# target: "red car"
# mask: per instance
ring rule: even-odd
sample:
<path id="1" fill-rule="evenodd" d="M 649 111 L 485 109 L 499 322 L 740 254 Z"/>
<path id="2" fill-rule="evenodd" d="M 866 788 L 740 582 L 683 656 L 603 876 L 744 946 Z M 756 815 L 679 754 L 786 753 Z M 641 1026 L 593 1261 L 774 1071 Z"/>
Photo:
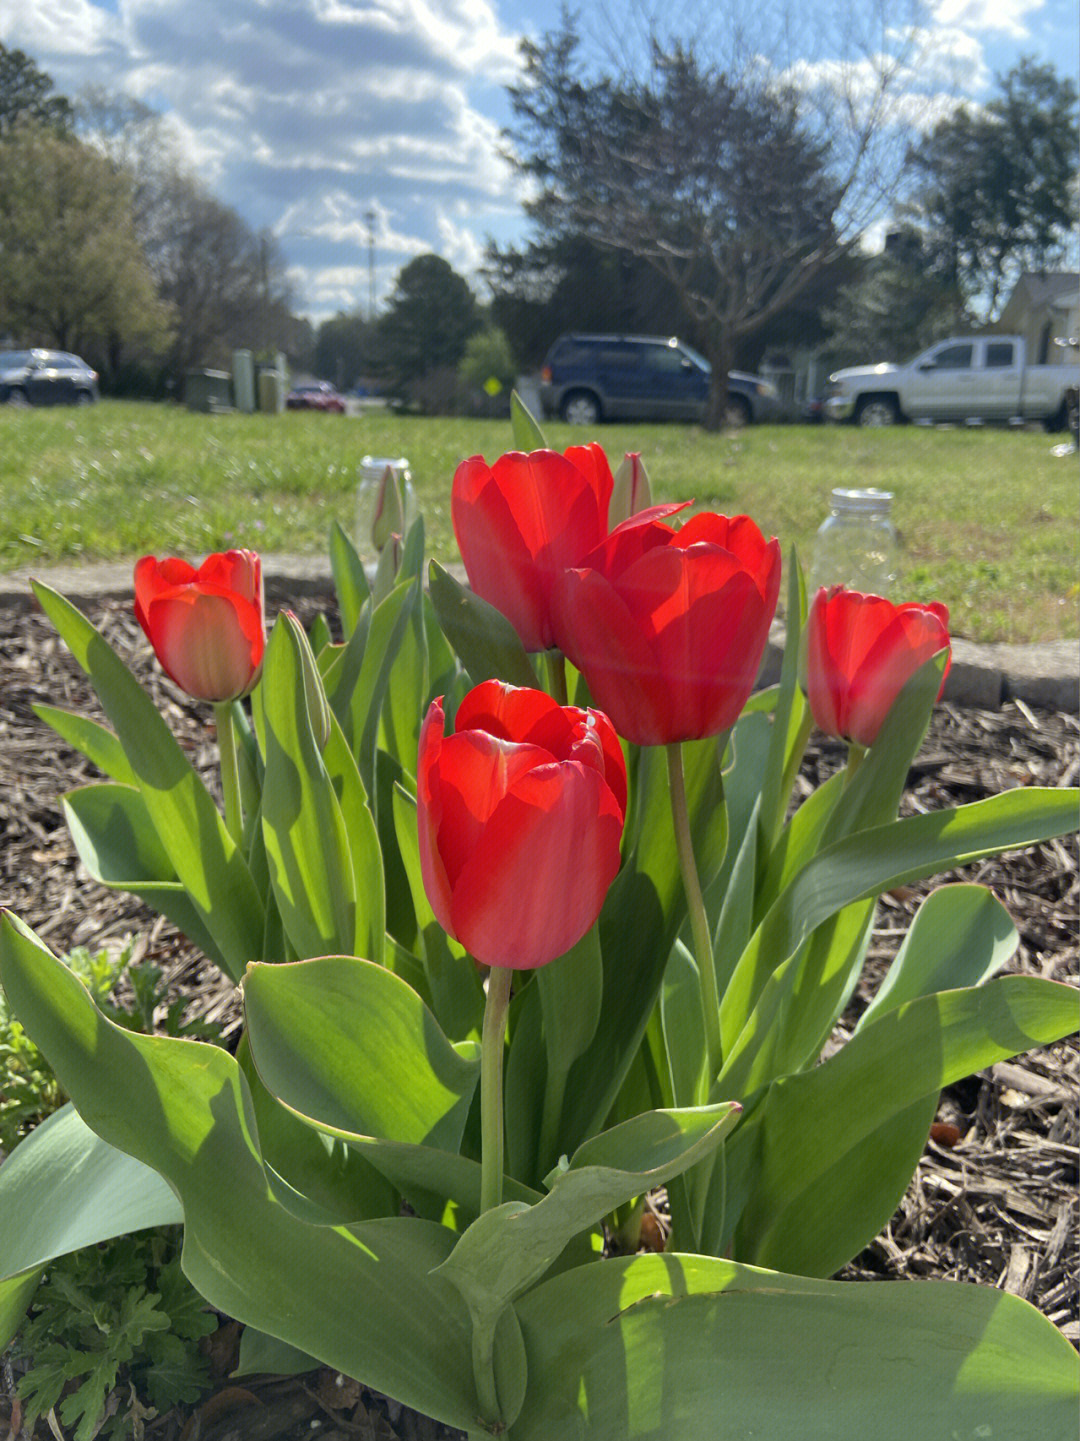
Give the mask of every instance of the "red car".
<path id="1" fill-rule="evenodd" d="M 344 398 L 329 382 L 315 382 L 298 386 L 287 393 L 285 403 L 287 409 L 308 409 L 338 413 L 344 413 L 346 408 Z"/>

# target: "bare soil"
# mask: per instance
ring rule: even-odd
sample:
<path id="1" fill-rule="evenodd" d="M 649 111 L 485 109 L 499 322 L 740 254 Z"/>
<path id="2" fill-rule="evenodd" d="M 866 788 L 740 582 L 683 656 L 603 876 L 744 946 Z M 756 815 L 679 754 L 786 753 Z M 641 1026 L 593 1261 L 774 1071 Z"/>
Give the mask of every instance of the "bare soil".
<path id="1" fill-rule="evenodd" d="M 993 1285 L 1026 1298 L 1080 1345 L 1077 1246 L 1079 1047 L 1076 1037 L 982 1072 L 945 1090 L 924 1156 L 899 1209 L 879 1237 L 840 1273 L 842 1279 L 941 1278 Z M 74 786 L 97 778 L 94 768 L 35 717 L 31 705 L 42 702 L 100 716 L 94 693 L 47 620 L 38 611 L 0 611 L 0 902 L 18 914 L 59 954 L 81 944 L 95 950 L 136 937 L 136 954 L 165 970 L 172 994 L 190 997 L 189 1012 L 234 1030 L 239 1024 L 234 987 L 172 928 L 128 895 L 92 884 L 78 862 L 62 818 L 58 797 Z M 230 1382 L 237 1327 L 231 1322 L 215 1338 L 220 1386 L 195 1416 L 169 1415 L 146 1425 L 148 1439 L 350 1437 L 386 1441 L 449 1441 L 455 1434 L 329 1371 L 298 1378 Z M 1015 703 L 993 712 L 941 705 L 910 775 L 906 810 L 936 810 L 1021 785 L 1073 786 L 1080 777 L 1080 725 L 1074 715 L 1039 711 Z M 987 884 L 1009 909 L 1022 941 L 1009 970 L 1076 983 L 1080 974 L 1077 919 L 1080 893 L 1075 842 L 1055 841 L 977 864 L 946 878 Z M 216 752 L 209 708 L 189 701 L 163 678 L 126 604 L 103 602 L 88 611 L 148 687 L 198 769 L 213 774 Z M 842 1040 L 882 977 L 923 896 L 946 877 L 884 896 L 864 978 L 835 1040 Z M 843 759 L 840 745 L 815 736 L 798 783 L 806 794 Z M 0 1386 L 0 1423 L 18 1424 Z M 308 621 L 319 605 L 307 598 L 295 608 Z M 663 1230 L 663 1203 L 652 1233 Z"/>

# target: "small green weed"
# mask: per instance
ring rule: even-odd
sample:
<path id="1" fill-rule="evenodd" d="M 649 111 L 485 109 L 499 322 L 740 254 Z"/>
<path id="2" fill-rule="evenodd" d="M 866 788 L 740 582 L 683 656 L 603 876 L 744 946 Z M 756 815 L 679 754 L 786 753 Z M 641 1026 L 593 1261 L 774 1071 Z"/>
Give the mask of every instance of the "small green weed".
<path id="1" fill-rule="evenodd" d="M 218 1321 L 180 1270 L 180 1227 L 124 1236 L 104 1245 L 78 1251 L 55 1262 L 36 1293 L 30 1315 L 14 1342 L 13 1354 L 31 1362 L 18 1384 L 27 1426 L 54 1411 L 63 1425 L 74 1427 L 73 1441 L 141 1435 L 141 1420 L 197 1400 L 209 1384 L 208 1362 L 199 1350 L 198 1340 L 217 1329 Z"/>

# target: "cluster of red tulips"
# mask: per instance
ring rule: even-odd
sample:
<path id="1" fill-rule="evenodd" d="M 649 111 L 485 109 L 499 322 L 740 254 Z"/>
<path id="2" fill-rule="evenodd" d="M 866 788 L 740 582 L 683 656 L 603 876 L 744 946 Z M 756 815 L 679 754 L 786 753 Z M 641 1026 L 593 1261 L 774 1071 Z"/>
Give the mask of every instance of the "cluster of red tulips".
<path id="1" fill-rule="evenodd" d="M 776 607 L 781 575 L 781 548 L 748 517 L 700 513 L 672 525 L 689 503 L 650 506 L 608 530 L 614 480 L 605 453 L 598 444 L 504 455 L 492 465 L 475 456 L 458 466 L 452 489 L 452 523 L 473 590 L 510 620 L 528 652 L 559 650 L 583 675 L 597 709 L 559 706 L 545 694 L 486 682 L 458 710 L 452 736 L 445 736 L 441 698 L 433 702 L 422 732 L 418 772 L 420 836 L 426 886 L 438 919 L 479 961 L 513 967 L 542 965 L 567 951 L 595 920 L 617 868 L 626 793 L 625 764 L 615 735 L 637 745 L 669 745 L 721 734 L 735 723 L 754 686 Z M 144 558 L 136 568 L 136 613 L 166 672 L 191 696 L 220 703 L 247 694 L 258 679 L 265 644 L 260 561 L 251 551 L 210 556 L 198 571 L 181 560 Z M 903 684 L 927 659 L 950 644 L 944 606 L 895 603 L 838 587 L 817 592 L 807 626 L 804 686 L 816 725 L 862 749 L 871 746 Z M 563 897 L 556 917 L 547 899 Z"/>

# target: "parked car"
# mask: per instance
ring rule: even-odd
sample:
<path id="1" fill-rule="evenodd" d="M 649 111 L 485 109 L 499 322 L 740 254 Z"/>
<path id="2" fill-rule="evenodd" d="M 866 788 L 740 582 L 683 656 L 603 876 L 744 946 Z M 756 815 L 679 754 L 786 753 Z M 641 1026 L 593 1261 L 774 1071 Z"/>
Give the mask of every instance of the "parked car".
<path id="1" fill-rule="evenodd" d="M 906 365 L 886 364 L 841 370 L 830 376 L 825 410 L 829 419 L 871 426 L 893 425 L 905 420 L 932 422 L 1042 421 L 1048 429 L 1060 429 L 1067 423 L 1067 390 L 1076 385 L 1079 367 L 1075 361 L 1041 365 L 1028 364 L 1023 337 L 991 334 L 980 337 L 955 337 L 938 343 Z"/>
<path id="2" fill-rule="evenodd" d="M 0 402 L 18 405 L 89 404 L 99 399 L 98 374 L 80 358 L 70 353 L 44 349 L 0 352 Z"/>
<path id="3" fill-rule="evenodd" d="M 549 350 L 541 372 L 540 399 L 546 417 L 557 416 L 571 424 L 592 425 L 608 419 L 658 419 L 701 420 L 708 396 L 711 370 L 708 362 L 687 344 L 673 337 L 583 334 L 565 334 Z M 778 416 L 780 396 L 771 381 L 733 370 L 728 377 L 727 424 L 740 425 Z"/>
<path id="4" fill-rule="evenodd" d="M 287 409 L 307 409 L 337 413 L 344 413 L 346 408 L 344 397 L 329 382 L 315 382 L 297 386 L 287 393 L 285 403 Z"/>

